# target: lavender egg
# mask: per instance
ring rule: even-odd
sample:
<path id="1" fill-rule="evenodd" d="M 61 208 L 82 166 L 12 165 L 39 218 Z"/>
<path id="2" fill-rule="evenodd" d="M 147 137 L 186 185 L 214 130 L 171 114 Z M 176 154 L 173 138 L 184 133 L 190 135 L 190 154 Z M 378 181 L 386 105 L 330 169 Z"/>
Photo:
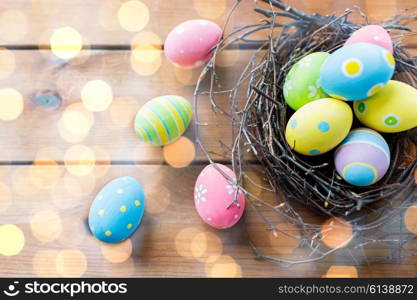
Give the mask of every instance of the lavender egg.
<path id="1" fill-rule="evenodd" d="M 377 132 L 371 129 L 365 128 L 357 128 L 359 129 L 352 130 L 335 152 L 335 162 L 336 170 L 343 179 L 349 183 L 356 186 L 367 186 L 373 184 L 382 178 L 386 173 L 390 164 L 390 150 L 388 145 L 384 138 Z"/>

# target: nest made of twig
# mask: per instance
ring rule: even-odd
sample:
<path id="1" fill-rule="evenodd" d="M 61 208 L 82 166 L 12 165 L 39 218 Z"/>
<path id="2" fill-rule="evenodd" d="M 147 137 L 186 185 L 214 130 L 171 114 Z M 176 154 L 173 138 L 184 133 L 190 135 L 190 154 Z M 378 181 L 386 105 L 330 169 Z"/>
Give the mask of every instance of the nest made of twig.
<path id="1" fill-rule="evenodd" d="M 198 119 L 198 100 L 201 95 L 209 96 L 214 112 L 225 114 L 232 124 L 233 140 L 227 151 L 238 179 L 241 189 L 259 203 L 266 205 L 262 199 L 250 194 L 243 184 L 247 159 L 246 152 L 250 151 L 261 165 L 271 189 L 279 195 L 276 205 L 269 208 L 284 215 L 294 224 L 303 229 L 301 239 L 311 243 L 317 236 L 317 229 L 311 229 L 294 207 L 295 202 L 316 212 L 333 217 L 343 217 L 356 226 L 359 231 L 377 228 L 398 214 L 417 200 L 417 188 L 414 176 L 417 166 L 416 154 L 417 136 L 417 128 L 394 134 L 384 134 L 392 152 L 392 159 L 389 171 L 381 181 L 368 187 L 356 187 L 346 183 L 335 171 L 332 152 L 327 154 L 311 158 L 297 154 L 290 148 L 285 139 L 285 130 L 288 120 L 294 112 L 287 107 L 283 94 L 283 87 L 286 74 L 295 63 L 308 54 L 319 51 L 332 52 L 342 46 L 352 33 L 364 25 L 350 22 L 347 18 L 352 11 L 347 9 L 342 16 L 323 16 L 316 14 L 310 15 L 290 7 L 279 0 L 263 0 L 270 5 L 269 9 L 254 9 L 264 17 L 259 24 L 250 24 L 240 27 L 225 35 L 214 51 L 213 59 L 209 62 L 201 75 L 195 94 L 196 122 L 197 141 L 211 162 L 210 150 L 205 147 L 198 134 L 201 124 Z M 401 38 L 414 33 L 407 25 L 416 20 L 417 14 L 415 10 L 411 14 L 407 11 L 380 24 L 389 31 L 394 43 L 394 55 L 396 62 L 394 78 L 417 87 L 417 60 L 409 53 L 401 42 Z M 225 49 L 237 44 L 241 47 L 253 48 L 255 53 L 244 68 L 235 86 L 230 89 L 221 89 L 215 66 L 217 56 Z M 215 98 L 225 93 L 229 100 L 229 109 L 220 109 Z M 250 39 L 261 31 L 265 33 L 264 38 Z M 358 8 L 357 10 L 364 18 L 365 24 L 369 21 Z M 209 82 L 208 87 L 204 88 L 203 83 L 207 78 Z M 238 1 L 232 11 L 237 7 L 240 1 Z M 288 22 L 278 21 L 283 18 Z"/>

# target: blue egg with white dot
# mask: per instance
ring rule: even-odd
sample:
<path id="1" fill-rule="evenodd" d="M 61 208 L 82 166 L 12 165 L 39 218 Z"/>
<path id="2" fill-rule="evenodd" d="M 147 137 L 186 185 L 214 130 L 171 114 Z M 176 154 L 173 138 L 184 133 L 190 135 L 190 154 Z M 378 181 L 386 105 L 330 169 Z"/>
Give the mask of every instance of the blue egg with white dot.
<path id="1" fill-rule="evenodd" d="M 88 221 L 90 229 L 94 236 L 101 241 L 108 243 L 116 243 L 124 240 L 134 233 L 141 221 L 145 210 L 145 197 L 143 189 L 140 183 L 133 177 L 127 176 L 117 178 L 111 181 L 102 188 L 92 203 L 89 213 Z"/>
<path id="2" fill-rule="evenodd" d="M 340 48 L 331 54 L 326 60 L 322 66 L 320 72 L 320 83 L 323 90 L 333 98 L 352 101 L 368 98 L 376 94 L 384 88 L 393 75 L 395 67 L 395 60 L 392 54 L 384 48 L 374 44 L 368 43 L 355 43 Z"/>

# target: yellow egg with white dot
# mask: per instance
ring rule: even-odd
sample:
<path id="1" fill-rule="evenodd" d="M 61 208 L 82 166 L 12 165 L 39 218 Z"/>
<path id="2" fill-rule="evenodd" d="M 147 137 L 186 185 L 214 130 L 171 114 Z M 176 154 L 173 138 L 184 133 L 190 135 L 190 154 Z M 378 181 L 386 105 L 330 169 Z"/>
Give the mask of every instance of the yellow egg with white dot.
<path id="1" fill-rule="evenodd" d="M 368 127 L 381 132 L 394 133 L 408 130 L 417 126 L 417 89 L 403 82 L 391 80 L 380 92 L 371 97 L 364 100 L 354 102 L 354 111 L 356 116 L 360 121 L 360 122 Z"/>
<path id="2" fill-rule="evenodd" d="M 144 212 L 145 197 L 142 187 L 138 181 L 132 177 L 121 177 L 113 180 L 102 188 L 93 202 L 90 209 L 88 221 L 92 233 L 95 237 L 104 242 L 113 243 L 119 242 L 129 237 L 136 229 L 139 225 L 143 216 Z"/>
<path id="3" fill-rule="evenodd" d="M 322 154 L 331 150 L 341 143 L 348 134 L 350 130 L 353 120 L 353 114 L 349 105 L 340 100 L 329 98 L 324 98 L 308 103 L 295 112 L 289 120 L 286 129 L 286 140 L 291 149 L 303 155 L 314 156 Z"/>

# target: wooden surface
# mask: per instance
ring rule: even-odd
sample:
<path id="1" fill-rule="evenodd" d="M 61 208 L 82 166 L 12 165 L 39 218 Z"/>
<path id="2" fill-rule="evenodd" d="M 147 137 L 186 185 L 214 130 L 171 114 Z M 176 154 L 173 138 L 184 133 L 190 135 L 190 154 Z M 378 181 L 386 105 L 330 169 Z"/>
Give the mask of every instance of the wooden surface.
<path id="1" fill-rule="evenodd" d="M 138 141 L 132 129 L 134 115 L 140 106 L 153 97 L 165 94 L 179 94 L 191 100 L 199 70 L 179 70 L 167 62 L 161 53 L 156 54 L 155 65 L 132 65 L 130 45 L 137 32 L 130 32 L 121 27 L 116 12 L 125 1 L 78 0 L 70 1 L 38 0 L 5 0 L 0 2 L 0 44 L 11 50 L 0 50 L 0 89 L 13 88 L 24 97 L 24 111 L 14 120 L 0 122 L 0 224 L 15 224 L 23 232 L 24 241 L 0 233 L 0 244 L 7 244 L 18 253 L 12 257 L 0 256 L 0 276 L 111 276 L 204 277 L 208 276 L 259 277 L 293 277 L 350 276 L 415 277 L 417 272 L 417 257 L 397 261 L 366 265 L 366 259 L 359 259 L 357 266 L 343 256 L 333 255 L 319 262 L 286 267 L 280 264 L 257 260 L 248 243 L 249 238 L 255 241 L 266 253 L 286 257 L 299 254 L 294 239 L 286 237 L 271 241 L 271 234 L 252 210 L 248 209 L 244 219 L 232 229 L 220 231 L 205 226 L 194 211 L 193 192 L 195 179 L 206 163 L 205 156 L 197 148 L 194 160 L 192 151 L 168 157 L 163 149 L 148 146 Z M 86 222 L 89 205 L 101 187 L 113 178 L 127 175 L 135 177 L 144 185 L 148 200 L 148 206 L 142 225 L 128 241 L 116 246 L 103 245 L 90 235 Z M 194 18 L 206 18 L 222 23 L 233 1 L 192 1 L 146 0 L 150 18 L 143 30 L 155 33 L 162 42 L 169 30 L 179 22 Z M 346 7 L 361 6 L 372 21 L 384 19 L 403 9 L 417 4 L 415 0 L 355 1 L 290 1 L 294 6 L 307 11 L 322 13 L 343 12 Z M 49 38 L 52 30 L 69 25 L 82 34 L 84 49 L 69 63 L 56 57 L 49 49 L 37 50 L 38 46 L 49 48 Z M 210 150 L 221 153 L 220 138 L 226 140 L 231 126 L 222 118 L 212 113 L 207 102 L 203 102 L 199 113 L 201 121 L 216 125 L 201 129 L 202 140 Z M 103 80 L 112 88 L 113 103 L 103 112 L 91 112 L 82 105 L 80 97 L 82 88 L 90 80 Z M 251 54 L 251 50 L 227 50 L 219 65 L 226 84 L 232 83 Z M 63 98 L 63 104 L 56 110 L 46 110 L 35 106 L 30 100 L 43 90 L 53 90 Z M 248 0 L 239 9 L 239 17 L 232 20 L 232 26 L 256 22 L 261 18 L 251 11 L 255 3 Z M 386 254 L 387 245 L 375 244 L 364 250 L 369 256 Z M 186 133 L 186 138 L 193 142 L 195 135 L 192 126 Z M 184 164 L 184 168 L 173 168 L 166 160 Z M 273 203 L 273 195 L 263 192 L 262 197 Z M 414 52 L 415 38 L 409 38 L 410 50 Z M 137 73 L 147 68 L 152 69 L 146 76 Z M 323 220 L 312 215 L 312 220 L 320 224 Z M 406 246 L 416 252 L 416 243 Z M 262 176 L 253 177 L 262 185 Z M 284 222 L 276 216 L 275 224 Z M 5 248 L 0 245 L 0 254 Z M 183 151 L 181 147 L 173 153 Z"/>

